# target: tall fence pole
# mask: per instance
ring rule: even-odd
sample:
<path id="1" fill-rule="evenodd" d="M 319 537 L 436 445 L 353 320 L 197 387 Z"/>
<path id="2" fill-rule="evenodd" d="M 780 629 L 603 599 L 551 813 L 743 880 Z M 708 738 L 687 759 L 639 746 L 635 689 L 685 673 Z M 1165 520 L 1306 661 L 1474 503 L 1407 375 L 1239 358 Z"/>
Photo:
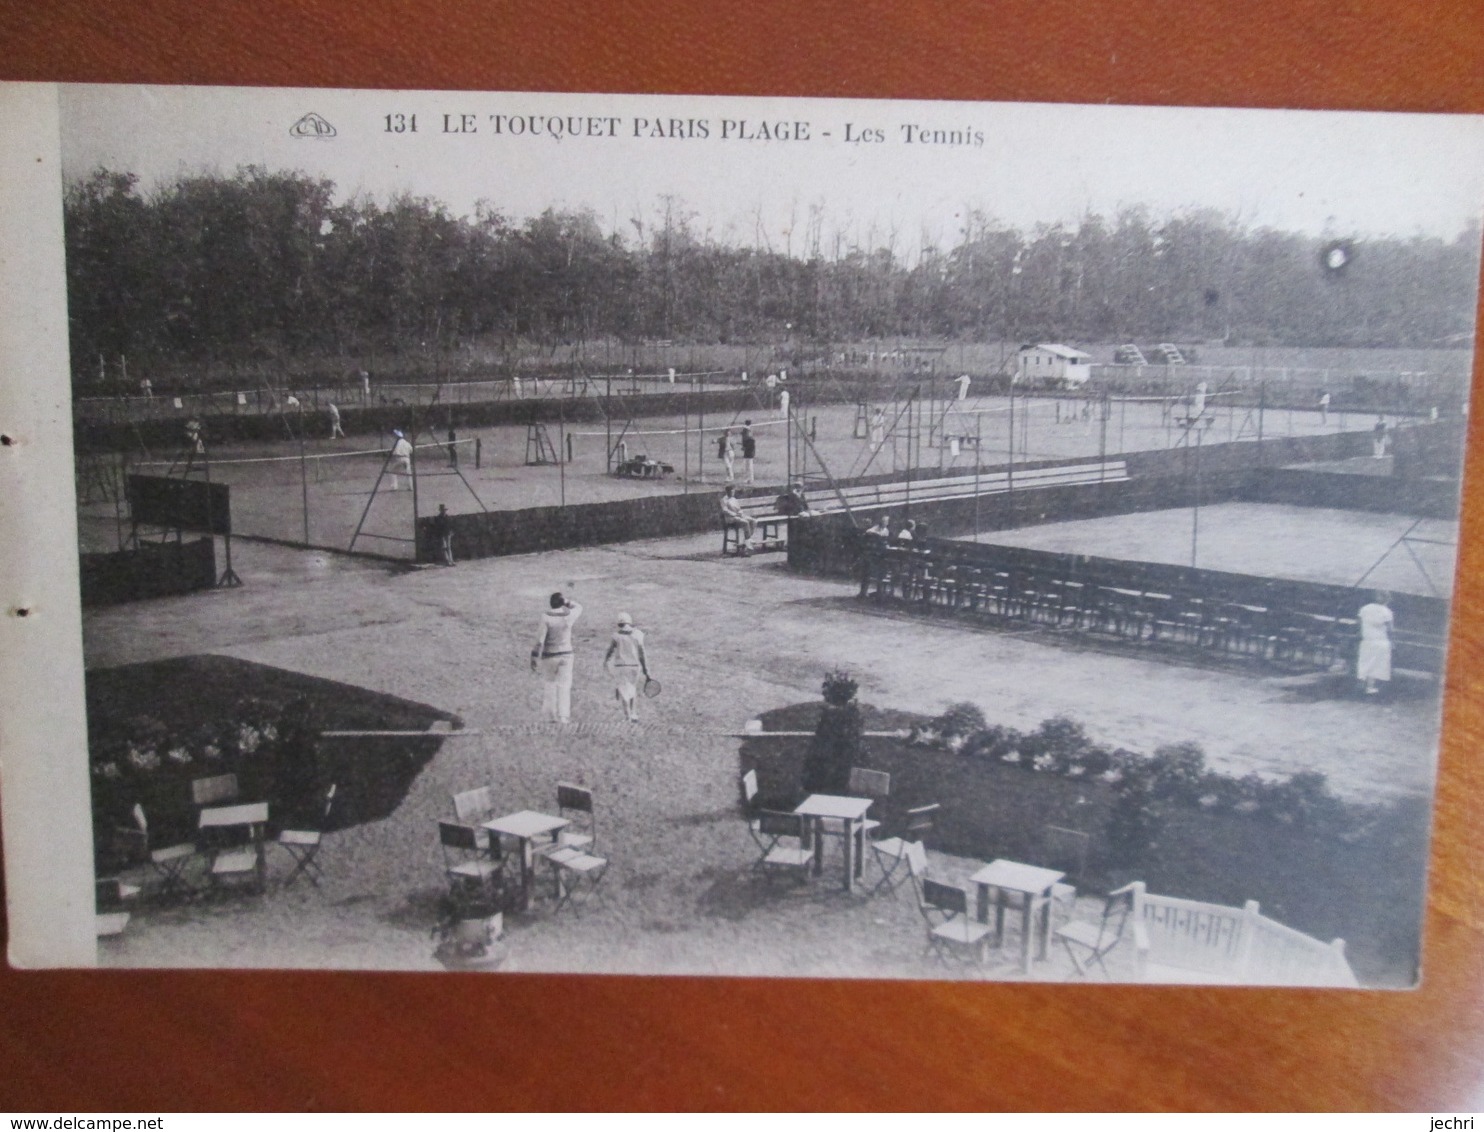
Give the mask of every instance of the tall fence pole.
<path id="1" fill-rule="evenodd" d="M 310 546 L 309 523 L 309 502 L 307 482 L 307 459 L 303 411 L 301 405 L 298 413 L 300 458 L 301 468 L 301 489 L 303 532 L 303 542 L 306 547 Z"/>

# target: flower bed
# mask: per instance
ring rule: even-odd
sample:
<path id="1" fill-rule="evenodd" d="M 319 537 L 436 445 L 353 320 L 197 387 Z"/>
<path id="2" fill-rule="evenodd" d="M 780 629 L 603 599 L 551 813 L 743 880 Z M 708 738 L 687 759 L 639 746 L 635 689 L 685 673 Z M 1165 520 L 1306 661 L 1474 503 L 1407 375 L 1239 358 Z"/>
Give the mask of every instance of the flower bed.
<path id="1" fill-rule="evenodd" d="M 387 816 L 397 807 L 414 778 L 442 744 L 436 736 L 370 737 L 347 740 L 319 740 L 322 730 L 426 730 L 435 720 L 459 721 L 437 709 L 351 686 L 227 657 L 196 656 L 87 672 L 87 702 L 95 845 L 105 868 L 117 846 L 113 830 L 133 828 L 132 807 L 143 805 L 156 843 L 194 835 L 196 811 L 190 793 L 194 779 L 235 773 L 241 799 L 269 801 L 274 824 L 319 822 L 324 789 L 332 782 L 338 786 L 329 829 L 343 828 Z"/>

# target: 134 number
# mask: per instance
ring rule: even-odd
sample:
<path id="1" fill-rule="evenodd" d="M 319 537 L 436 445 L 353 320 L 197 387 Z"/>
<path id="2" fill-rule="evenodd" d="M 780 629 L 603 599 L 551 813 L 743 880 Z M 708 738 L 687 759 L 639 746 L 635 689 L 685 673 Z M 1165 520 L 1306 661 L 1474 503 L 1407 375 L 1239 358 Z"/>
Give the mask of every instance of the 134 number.
<path id="1" fill-rule="evenodd" d="M 417 133 L 416 114 L 406 115 L 399 113 L 385 115 L 385 132 L 396 133 Z"/>

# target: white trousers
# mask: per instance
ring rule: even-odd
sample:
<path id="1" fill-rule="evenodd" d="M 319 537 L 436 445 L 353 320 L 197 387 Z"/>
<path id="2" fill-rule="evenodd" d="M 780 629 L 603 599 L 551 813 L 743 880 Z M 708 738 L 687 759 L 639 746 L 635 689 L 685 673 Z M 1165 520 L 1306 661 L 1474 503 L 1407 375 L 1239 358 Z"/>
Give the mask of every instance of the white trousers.
<path id="1" fill-rule="evenodd" d="M 568 654 L 559 656 L 541 658 L 540 665 L 544 683 L 543 702 L 543 715 L 546 720 L 565 723 L 570 721 L 570 706 L 573 675 L 573 655 Z"/>

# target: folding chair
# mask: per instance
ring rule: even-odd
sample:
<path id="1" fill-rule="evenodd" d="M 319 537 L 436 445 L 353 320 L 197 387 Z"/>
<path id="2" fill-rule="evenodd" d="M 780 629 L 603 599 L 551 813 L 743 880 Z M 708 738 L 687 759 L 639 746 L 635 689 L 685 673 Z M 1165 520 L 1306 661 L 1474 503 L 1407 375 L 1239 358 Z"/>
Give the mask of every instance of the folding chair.
<path id="1" fill-rule="evenodd" d="M 763 809 L 758 811 L 756 839 L 763 853 L 753 867 L 769 876 L 781 872 L 794 874 L 804 881 L 808 880 L 814 857 L 813 850 L 807 846 L 806 819 L 800 814 Z M 786 839 L 794 844 L 784 844 Z"/>
<path id="2" fill-rule="evenodd" d="M 265 890 L 266 874 L 263 823 L 255 822 L 248 824 L 201 829 L 202 845 L 211 857 L 206 876 L 212 890 L 218 892 L 227 881 L 246 881 L 259 895 Z"/>
<path id="3" fill-rule="evenodd" d="M 907 846 L 913 843 L 922 843 L 928 833 L 932 832 L 941 809 L 941 804 L 933 803 L 906 810 L 900 835 L 871 841 L 871 845 L 882 876 L 873 890 L 873 895 L 884 887 L 893 893 L 908 877 L 904 865 Z"/>
<path id="4" fill-rule="evenodd" d="M 191 783 L 191 798 L 194 805 L 199 807 L 212 806 L 229 803 L 237 800 L 239 794 L 238 781 L 235 773 L 227 773 L 219 775 L 195 779 Z"/>
<path id="5" fill-rule="evenodd" d="M 759 789 L 756 770 L 751 768 L 741 776 L 740 785 L 743 814 L 748 824 L 749 833 L 761 852 L 766 852 L 767 846 L 761 836 L 758 815 L 759 811 L 758 800 Z"/>
<path id="6" fill-rule="evenodd" d="M 465 825 L 475 825 L 494 817 L 494 805 L 491 787 L 484 786 L 457 793 L 452 795 L 454 809 L 458 822 Z"/>
<path id="7" fill-rule="evenodd" d="M 1074 912 L 1077 893 L 1076 883 L 1080 883 L 1085 875 L 1092 837 L 1086 832 L 1048 824 L 1043 827 L 1041 858 L 1043 863 L 1064 873 L 1072 883 L 1058 882 L 1052 886 L 1050 894 L 1053 911 L 1060 910 L 1069 920 Z"/>
<path id="8" fill-rule="evenodd" d="M 891 775 L 887 772 L 856 767 L 850 770 L 847 789 L 850 796 L 868 798 L 877 803 L 890 795 Z M 823 818 L 820 822 L 820 827 L 826 836 L 843 836 L 846 824 L 843 819 Z M 868 818 L 862 821 L 866 838 L 874 838 L 881 825 L 880 821 Z"/>
<path id="9" fill-rule="evenodd" d="M 102 878 L 95 881 L 95 933 L 98 938 L 117 936 L 124 931 L 131 918 L 128 908 L 133 899 L 139 895 L 139 886 L 125 884 L 117 878 Z"/>
<path id="10" fill-rule="evenodd" d="M 926 876 L 926 855 L 921 843 L 911 843 L 904 855 L 913 881 L 919 909 L 927 925 L 927 946 L 925 950 L 944 964 L 956 950 L 971 951 L 975 961 L 983 964 L 985 943 L 993 928 L 970 917 L 967 893 L 961 888 L 932 880 Z"/>
<path id="11" fill-rule="evenodd" d="M 551 911 L 555 914 L 565 907 L 569 907 L 576 913 L 579 908 L 594 897 L 610 865 L 607 859 L 572 847 L 560 847 L 546 857 L 556 870 L 557 902 Z M 585 883 L 589 894 L 579 902 L 575 896 Z"/>
<path id="12" fill-rule="evenodd" d="M 1135 890 L 1133 885 L 1127 885 L 1109 894 L 1100 921 L 1096 924 L 1079 921 L 1068 923 L 1056 929 L 1053 935 L 1063 944 L 1079 976 L 1088 977 L 1090 965 L 1096 964 L 1111 981 L 1112 977 L 1103 960 L 1121 941 L 1134 908 Z"/>
<path id="13" fill-rule="evenodd" d="M 438 821 L 439 837 L 444 863 L 445 878 L 449 886 L 449 894 L 456 907 L 463 909 L 479 904 L 487 904 L 503 911 L 505 886 L 505 863 L 498 838 L 490 838 L 487 844 L 482 844 L 477 827 L 442 821 Z"/>
<path id="14" fill-rule="evenodd" d="M 575 849 L 587 852 L 595 849 L 597 840 L 597 826 L 592 792 L 588 788 L 569 783 L 557 783 L 558 816 L 568 819 L 571 824 L 558 833 L 554 851 L 565 849 Z"/>
<path id="15" fill-rule="evenodd" d="M 185 877 L 186 868 L 198 857 L 199 849 L 195 840 L 187 840 L 156 848 L 152 843 L 148 819 L 141 804 L 136 803 L 131 811 L 136 827 L 136 834 L 142 846 L 143 855 L 147 857 L 152 868 L 161 880 L 159 895 L 164 898 L 179 895 L 194 895 L 197 890 Z"/>
<path id="16" fill-rule="evenodd" d="M 337 787 L 332 783 L 326 792 L 323 810 L 314 829 L 282 829 L 277 836 L 277 843 L 286 849 L 294 860 L 294 867 L 284 882 L 284 887 L 290 887 L 302 873 L 314 887 L 318 887 L 319 878 L 323 875 L 316 861 L 321 846 L 324 829 L 328 822 L 333 805 Z"/>

